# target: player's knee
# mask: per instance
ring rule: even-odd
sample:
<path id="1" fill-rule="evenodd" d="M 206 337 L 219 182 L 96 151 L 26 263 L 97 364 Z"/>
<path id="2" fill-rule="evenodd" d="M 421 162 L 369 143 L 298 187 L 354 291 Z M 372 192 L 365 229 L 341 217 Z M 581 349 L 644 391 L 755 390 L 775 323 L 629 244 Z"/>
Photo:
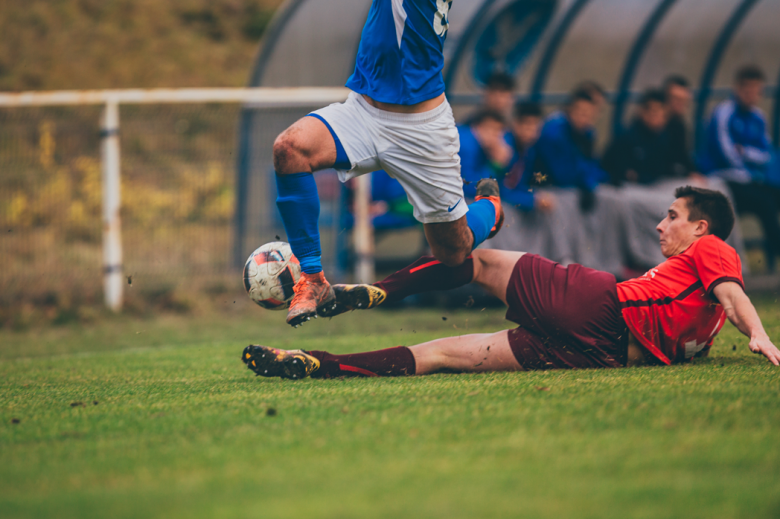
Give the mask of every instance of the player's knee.
<path id="1" fill-rule="evenodd" d="M 275 141 L 273 147 L 273 158 L 275 171 L 279 174 L 289 174 L 303 172 L 308 168 L 305 158 L 295 137 L 286 131 L 279 135 Z"/>
<path id="2" fill-rule="evenodd" d="M 464 248 L 436 248 L 434 247 L 432 251 L 436 259 L 449 267 L 456 267 L 462 264 L 468 256 L 470 251 Z"/>

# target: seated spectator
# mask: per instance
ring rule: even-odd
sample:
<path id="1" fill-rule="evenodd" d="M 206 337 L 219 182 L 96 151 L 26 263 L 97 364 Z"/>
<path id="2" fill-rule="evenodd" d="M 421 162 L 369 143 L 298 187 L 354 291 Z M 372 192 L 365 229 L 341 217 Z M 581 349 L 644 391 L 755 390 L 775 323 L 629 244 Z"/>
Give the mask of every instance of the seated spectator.
<path id="1" fill-rule="evenodd" d="M 460 140 L 461 175 L 464 181 L 464 193 L 466 197 L 473 199 L 476 195 L 476 183 L 483 178 L 489 178 L 502 177 L 511 161 L 514 153 L 512 149 L 505 139 L 505 119 L 501 113 L 487 108 L 479 111 L 471 118 L 469 123 L 458 127 Z"/>
<path id="2" fill-rule="evenodd" d="M 597 113 L 595 117 L 594 122 L 598 120 L 607 103 L 606 96 L 606 92 L 602 85 L 595 81 L 591 80 L 584 80 L 577 84 L 573 90 L 574 92 L 579 90 L 587 92 L 591 97 L 596 105 Z"/>
<path id="3" fill-rule="evenodd" d="M 511 113 L 514 101 L 514 93 L 515 81 L 513 77 L 503 72 L 495 72 L 488 78 L 483 95 L 483 107 L 501 113 L 504 117 L 508 117 Z"/>
<path id="4" fill-rule="evenodd" d="M 720 104 L 714 110 L 707 131 L 706 149 L 702 158 L 704 173 L 722 178 L 727 181 L 734 198 L 738 213 L 752 212 L 759 218 L 765 237 L 770 268 L 773 263 L 772 257 L 780 254 L 780 225 L 778 221 L 778 211 L 780 207 L 780 194 L 776 188 L 767 183 L 771 156 L 764 115 L 757 105 L 761 98 L 765 80 L 764 74 L 758 67 L 750 65 L 740 68 L 736 75 L 733 96 Z"/>
<path id="5" fill-rule="evenodd" d="M 666 130 L 668 122 L 665 95 L 661 89 L 649 89 L 642 95 L 638 112 L 630 127 L 612 141 L 602 160 L 602 166 L 609 174 L 614 185 L 621 185 L 625 182 L 644 184 L 650 184 L 660 179 L 686 176 L 689 172 L 687 163 L 683 164 L 676 162 L 681 157 L 675 157 L 675 150 L 669 134 Z"/>
<path id="6" fill-rule="evenodd" d="M 540 105 L 534 102 L 522 101 L 515 104 L 512 121 L 510 125 L 510 132 L 506 134 L 506 140 L 514 148 L 514 155 L 509 169 L 500 183 L 502 201 L 519 207 L 526 210 L 538 209 L 543 210 L 551 209 L 553 205 L 552 196 L 546 193 L 534 193 L 531 187 L 533 179 L 533 173 L 532 169 L 535 161 L 535 150 L 533 146 L 539 138 L 542 122 L 542 111 Z"/>
<path id="7" fill-rule="evenodd" d="M 678 177 L 687 174 L 699 175 L 692 159 L 692 153 L 689 144 L 689 134 L 686 119 L 691 103 L 692 96 L 688 80 L 681 75 L 671 75 L 665 80 L 663 85 L 668 118 L 666 129 L 671 146 L 674 163 L 680 165 L 680 169 L 676 173 Z"/>
<path id="8" fill-rule="evenodd" d="M 489 110 L 501 114 L 505 120 L 510 116 L 514 100 L 514 92 L 515 82 L 513 77 L 503 72 L 495 72 L 487 79 L 483 93 L 482 104 L 477 110 L 468 116 L 464 122 L 465 126 L 472 124 L 475 117 L 485 110 Z"/>
<path id="9" fill-rule="evenodd" d="M 584 212 L 592 209 L 595 202 L 594 192 L 599 183 L 607 181 L 608 177 L 594 157 L 595 131 L 594 127 L 598 114 L 598 106 L 591 93 L 585 89 L 577 89 L 571 95 L 563 111 L 551 115 L 544 124 L 538 141 L 535 146 L 536 154 L 533 168 L 535 185 L 550 185 L 560 187 L 571 187 L 580 189 L 580 207 Z"/>

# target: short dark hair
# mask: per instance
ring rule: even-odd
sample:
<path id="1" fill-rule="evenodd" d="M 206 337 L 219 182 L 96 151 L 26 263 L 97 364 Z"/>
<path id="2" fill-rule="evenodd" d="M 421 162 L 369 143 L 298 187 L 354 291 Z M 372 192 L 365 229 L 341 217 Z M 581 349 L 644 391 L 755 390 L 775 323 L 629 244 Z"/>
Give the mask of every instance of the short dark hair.
<path id="1" fill-rule="evenodd" d="M 515 81 L 512 76 L 504 72 L 493 72 L 488 78 L 485 84 L 485 88 L 490 90 L 513 91 L 515 87 Z"/>
<path id="2" fill-rule="evenodd" d="M 574 104 L 579 101 L 585 101 L 592 104 L 596 102 L 593 96 L 590 91 L 584 88 L 577 88 L 570 93 L 566 103 L 566 107 L 570 107 Z"/>
<path id="3" fill-rule="evenodd" d="M 646 108 L 652 102 L 657 102 L 665 105 L 666 99 L 666 95 L 664 91 L 660 89 L 655 88 L 651 88 L 644 91 L 640 99 L 639 103 L 642 108 Z"/>
<path id="4" fill-rule="evenodd" d="M 474 115 L 469 118 L 468 125 L 478 125 L 482 123 L 487 120 L 493 120 L 499 122 L 503 125 L 507 124 L 506 123 L 506 119 L 503 114 L 496 110 L 488 108 L 480 108 Z"/>
<path id="5" fill-rule="evenodd" d="M 751 65 L 745 65 L 739 68 L 736 73 L 734 78 L 736 83 L 740 84 L 746 81 L 756 80 L 764 82 L 766 81 L 766 77 L 762 69 L 756 65 L 749 64 Z"/>
<path id="6" fill-rule="evenodd" d="M 688 221 L 704 220 L 708 222 L 710 233 L 726 241 L 732 230 L 735 222 L 734 211 L 728 198 L 722 192 L 690 186 L 676 188 L 675 198 L 685 198 L 687 207 L 689 211 Z"/>
<path id="7" fill-rule="evenodd" d="M 591 97 L 595 101 L 595 96 L 600 96 L 606 99 L 606 91 L 604 87 L 599 83 L 593 80 L 584 80 L 577 84 L 574 90 L 583 90 L 589 93 Z"/>
<path id="8" fill-rule="evenodd" d="M 690 88 L 690 83 L 687 78 L 681 75 L 676 74 L 672 74 L 665 79 L 663 83 L 663 88 L 666 92 L 671 86 L 679 86 L 685 88 Z"/>
<path id="9" fill-rule="evenodd" d="M 520 119 L 526 117 L 542 117 L 542 109 L 539 103 L 531 101 L 519 101 L 514 105 L 513 114 L 514 119 Z"/>

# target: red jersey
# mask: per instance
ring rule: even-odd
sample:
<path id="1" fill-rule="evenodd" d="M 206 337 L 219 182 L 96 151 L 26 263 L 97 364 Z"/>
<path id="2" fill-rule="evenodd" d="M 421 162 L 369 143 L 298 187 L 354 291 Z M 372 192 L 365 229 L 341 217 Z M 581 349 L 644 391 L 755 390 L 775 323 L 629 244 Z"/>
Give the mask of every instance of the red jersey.
<path id="1" fill-rule="evenodd" d="M 744 288 L 740 258 L 734 249 L 714 235 L 706 235 L 696 241 L 685 251 L 668 259 L 640 277 L 617 284 L 617 291 L 624 319 L 629 329 L 639 342 L 665 364 L 686 361 L 701 351 L 710 348 L 713 339 L 725 322 L 725 312 L 711 292 L 720 283 L 729 281 L 736 282 Z"/>

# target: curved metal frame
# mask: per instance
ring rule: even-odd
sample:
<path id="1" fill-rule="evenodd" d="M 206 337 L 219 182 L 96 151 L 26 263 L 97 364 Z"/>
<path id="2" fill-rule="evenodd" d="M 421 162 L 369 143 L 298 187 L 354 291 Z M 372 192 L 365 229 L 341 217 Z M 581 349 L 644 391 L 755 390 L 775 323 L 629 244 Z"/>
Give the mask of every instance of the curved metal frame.
<path id="1" fill-rule="evenodd" d="M 531 99 L 538 102 L 540 100 L 542 91 L 546 82 L 549 71 L 564 38 L 573 23 L 579 15 L 582 10 L 590 0 L 575 0 L 572 5 L 565 14 L 563 18 L 556 28 L 545 49 L 539 64 L 533 81 L 530 95 Z"/>
<path id="2" fill-rule="evenodd" d="M 708 99 L 711 94 L 711 86 L 723 56 L 732 38 L 743 21 L 752 8 L 757 4 L 759 0 L 743 0 L 735 9 L 718 36 L 712 48 L 702 75 L 698 94 L 696 98 L 696 106 L 694 120 L 696 127 L 695 136 L 696 150 L 700 149 L 702 142 L 704 130 L 704 114 Z"/>
<path id="3" fill-rule="evenodd" d="M 474 34 L 476 29 L 483 21 L 492 6 L 495 4 L 496 0 L 485 0 L 470 21 L 468 25 L 463 31 L 463 35 L 459 40 L 456 48 L 444 74 L 444 80 L 446 93 L 449 94 L 451 84 L 459 67 L 468 43 Z"/>
<path id="4" fill-rule="evenodd" d="M 632 47 L 627 59 L 617 88 L 617 92 L 614 104 L 613 119 L 613 135 L 618 135 L 622 129 L 622 121 L 625 106 L 630 96 L 629 90 L 640 61 L 647 47 L 661 22 L 677 0 L 661 0 L 646 21 Z"/>
<path id="5" fill-rule="evenodd" d="M 776 148 L 780 146 L 780 72 L 778 75 L 778 79 L 775 86 L 775 93 L 773 115 L 773 122 L 772 126 L 773 130 L 773 146 Z"/>

